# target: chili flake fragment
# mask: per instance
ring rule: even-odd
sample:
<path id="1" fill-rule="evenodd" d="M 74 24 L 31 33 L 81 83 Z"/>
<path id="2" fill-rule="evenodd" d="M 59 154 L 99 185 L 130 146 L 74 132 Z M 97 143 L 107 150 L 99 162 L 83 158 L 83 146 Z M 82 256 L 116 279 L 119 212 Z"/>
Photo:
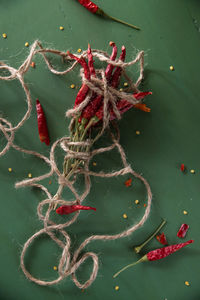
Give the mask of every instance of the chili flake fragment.
<path id="1" fill-rule="evenodd" d="M 128 187 L 132 185 L 132 178 L 128 178 L 130 179 L 126 180 L 124 184 L 127 186 L 125 187 Z"/>
<path id="2" fill-rule="evenodd" d="M 166 237 L 164 233 L 162 233 L 156 236 L 157 241 L 164 245 L 167 245 L 168 244 L 167 241 Z"/>
<path id="3" fill-rule="evenodd" d="M 30 66 L 33 68 L 35 68 L 35 62 L 31 62 Z"/>
<path id="4" fill-rule="evenodd" d="M 189 225 L 185 224 L 182 224 L 177 234 L 177 237 L 182 238 L 184 238 L 185 237 L 188 230 L 189 229 Z"/>

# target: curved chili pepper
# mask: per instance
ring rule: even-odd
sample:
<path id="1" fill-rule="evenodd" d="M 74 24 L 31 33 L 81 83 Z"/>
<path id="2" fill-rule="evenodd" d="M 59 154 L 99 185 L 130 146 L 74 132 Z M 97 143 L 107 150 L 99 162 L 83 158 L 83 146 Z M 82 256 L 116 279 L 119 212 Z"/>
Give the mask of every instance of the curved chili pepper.
<path id="1" fill-rule="evenodd" d="M 46 145 L 49 145 L 50 142 L 49 137 L 47 125 L 45 115 L 42 107 L 39 101 L 39 99 L 36 99 L 36 103 L 37 119 L 38 128 L 39 136 L 41 142 L 45 142 Z"/>
<path id="2" fill-rule="evenodd" d="M 90 72 L 87 63 L 84 58 L 79 58 L 74 55 L 68 51 L 67 50 L 67 55 L 68 55 L 73 59 L 77 61 L 82 66 L 84 70 L 84 74 L 86 78 L 86 79 L 90 80 Z M 87 85 L 83 84 L 82 85 L 76 97 L 74 107 L 75 107 L 85 100 L 86 97 L 89 90 L 89 87 Z"/>
<path id="3" fill-rule="evenodd" d="M 96 211 L 96 208 L 88 206 L 76 205 L 63 205 L 56 209 L 56 213 L 62 215 L 64 215 L 72 213 L 79 210 L 92 210 Z"/>
<path id="4" fill-rule="evenodd" d="M 113 49 L 112 53 L 110 57 L 110 60 L 114 61 L 116 59 L 117 55 L 117 47 L 115 43 L 114 42 L 110 42 L 109 45 L 113 47 Z M 106 69 L 105 74 L 107 80 L 108 82 L 112 74 L 113 68 L 114 70 L 114 65 L 110 64 L 108 64 Z"/>
<path id="5" fill-rule="evenodd" d="M 122 72 L 122 68 L 121 67 L 117 67 L 116 70 L 115 70 L 111 80 L 111 85 L 112 87 L 117 88 L 119 84 L 120 77 Z M 121 51 L 122 51 L 120 55 L 120 58 L 119 59 L 123 62 L 125 59 L 126 54 L 126 50 L 125 46 L 122 46 Z"/>
<path id="6" fill-rule="evenodd" d="M 128 268 L 137 264 L 141 262 L 148 261 L 155 261 L 166 257 L 177 251 L 182 248 L 194 242 L 194 240 L 190 240 L 184 243 L 181 243 L 157 249 L 149 252 L 140 259 L 137 261 L 133 263 L 126 266 L 118 272 L 113 276 L 114 278 L 118 276 L 121 272 Z"/>
<path id="7" fill-rule="evenodd" d="M 89 11 L 94 14 L 96 14 L 103 17 L 108 18 L 114 21 L 121 23 L 137 30 L 140 30 L 140 28 L 136 26 L 123 21 L 119 19 L 113 17 L 107 14 L 94 3 L 92 1 L 88 0 L 78 0 L 80 4 L 84 7 Z"/>

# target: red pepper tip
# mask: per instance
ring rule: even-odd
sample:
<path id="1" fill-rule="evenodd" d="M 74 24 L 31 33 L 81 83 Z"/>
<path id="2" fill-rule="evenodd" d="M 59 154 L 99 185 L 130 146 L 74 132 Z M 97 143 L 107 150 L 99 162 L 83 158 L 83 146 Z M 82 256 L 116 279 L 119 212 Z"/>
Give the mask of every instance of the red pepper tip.
<path id="1" fill-rule="evenodd" d="M 109 44 L 111 46 L 115 46 L 115 43 L 112 41 L 110 41 Z"/>
<path id="2" fill-rule="evenodd" d="M 36 100 L 36 104 L 39 104 L 40 103 L 38 97 Z"/>

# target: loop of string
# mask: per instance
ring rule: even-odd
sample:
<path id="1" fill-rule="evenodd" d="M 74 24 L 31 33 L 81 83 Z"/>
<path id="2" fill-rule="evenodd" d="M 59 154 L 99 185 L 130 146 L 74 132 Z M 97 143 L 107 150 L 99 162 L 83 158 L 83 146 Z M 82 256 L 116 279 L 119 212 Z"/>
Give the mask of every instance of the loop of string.
<path id="1" fill-rule="evenodd" d="M 119 141 L 119 130 L 115 122 L 113 124 L 116 134 L 111 131 L 109 126 L 110 120 L 109 106 L 111 106 L 117 118 L 120 120 L 121 116 L 117 108 L 116 104 L 119 99 L 125 99 L 130 103 L 135 104 L 139 102 L 131 95 L 125 92 L 121 92 L 109 86 L 106 79 L 104 70 L 101 69 L 97 70 L 97 78 L 91 77 L 90 81 L 86 79 L 82 69 L 80 72 L 82 83 L 88 85 L 90 92 L 83 102 L 75 108 L 70 109 L 66 112 L 66 116 L 73 116 L 82 111 L 87 105 L 93 92 L 104 97 L 102 127 L 98 135 L 98 139 L 106 130 L 110 131 L 112 144 L 109 146 L 91 150 L 94 141 L 90 140 L 75 142 L 70 141 L 70 137 L 63 137 L 54 142 L 51 147 L 49 157 L 47 157 L 35 151 L 25 149 L 19 146 L 14 143 L 15 133 L 24 124 L 31 114 L 32 106 L 32 101 L 30 91 L 24 80 L 24 75 L 29 69 L 34 56 L 40 54 L 43 58 L 50 72 L 57 75 L 64 75 L 72 71 L 76 66 L 78 62 L 73 62 L 70 67 L 63 71 L 59 71 L 54 68 L 47 57 L 47 53 L 60 56 L 65 62 L 72 61 L 65 52 L 53 49 L 43 48 L 40 42 L 36 40 L 30 49 L 29 55 L 18 69 L 13 68 L 0 61 L 0 80 L 10 81 L 15 79 L 19 81 L 26 96 L 27 110 L 21 120 L 14 126 L 6 118 L 0 118 L 0 130 L 6 140 L 6 145 L 0 153 L 1 157 L 12 147 L 16 150 L 25 153 L 33 155 L 41 159 L 49 166 L 50 170 L 45 174 L 30 179 L 26 179 L 16 183 L 15 188 L 28 186 L 32 186 L 36 187 L 45 193 L 47 198 L 39 203 L 37 209 L 38 218 L 43 222 L 43 228 L 31 236 L 24 245 L 22 250 L 20 262 L 22 270 L 28 279 L 40 285 L 48 286 L 56 284 L 70 275 L 75 284 L 79 288 L 84 289 L 90 286 L 97 276 L 99 267 L 98 256 L 92 252 L 86 252 L 81 257 L 81 251 L 91 242 L 97 240 L 113 240 L 129 236 L 131 234 L 144 224 L 150 214 L 152 195 L 149 184 L 143 176 L 135 172 L 127 162 L 125 153 Z M 127 174 L 131 174 L 142 181 L 147 191 L 147 206 L 143 216 L 140 221 L 129 228 L 120 233 L 111 235 L 92 235 L 82 242 L 73 255 L 70 251 L 71 241 L 70 234 L 65 230 L 77 220 L 80 213 L 79 211 L 69 216 L 66 222 L 57 224 L 51 220 L 50 216 L 53 211 L 52 202 L 56 201 L 57 204 L 64 205 L 81 204 L 86 198 L 90 191 L 91 185 L 90 176 L 94 176 L 107 178 L 121 176 Z M 33 276 L 27 269 L 24 262 L 26 252 L 31 245 L 39 236 L 44 234 L 48 235 L 61 249 L 61 254 L 58 266 L 58 278 L 51 281 L 42 280 Z M 135 92 L 139 92 L 138 87 L 143 78 L 144 72 L 144 51 L 139 52 L 134 60 L 126 63 L 119 60 L 114 61 L 110 60 L 109 56 L 106 52 L 96 49 L 92 51 L 94 57 L 98 58 L 99 60 L 122 68 L 122 72 L 129 84 L 129 90 Z M 93 157 L 99 154 L 113 150 L 115 147 L 119 152 L 123 166 L 120 170 L 108 173 L 102 172 L 92 172 L 89 168 L 90 162 Z M 58 168 L 55 157 L 55 150 L 59 145 L 65 153 L 65 159 L 74 158 L 84 160 L 84 166 L 76 170 L 75 174 L 74 181 L 68 180 Z M 76 271 L 84 261 L 91 257 L 93 263 L 93 267 L 90 277 L 85 283 L 80 283 L 76 276 Z M 39 182 L 48 177 L 56 174 L 58 181 L 59 191 L 53 197 L 46 187 Z M 140 66 L 140 75 L 135 83 L 129 78 L 125 71 L 126 67 L 136 64 L 137 62 Z M 83 174 L 85 183 L 85 189 L 80 196 L 74 186 L 77 174 Z M 67 187 L 75 197 L 73 201 L 65 200 L 61 198 L 62 190 Z M 77 149 L 81 148 L 90 149 L 84 152 L 79 150 L 73 152 L 69 146 L 77 146 Z M 79 57 L 87 57 L 87 51 L 84 51 Z M 4 70 L 8 71 L 10 75 L 2 76 Z M 73 118 L 68 129 L 71 129 L 74 123 Z M 57 237 L 58 233 L 62 236 L 62 239 Z M 43 212 L 44 207 L 47 207 L 46 212 Z"/>

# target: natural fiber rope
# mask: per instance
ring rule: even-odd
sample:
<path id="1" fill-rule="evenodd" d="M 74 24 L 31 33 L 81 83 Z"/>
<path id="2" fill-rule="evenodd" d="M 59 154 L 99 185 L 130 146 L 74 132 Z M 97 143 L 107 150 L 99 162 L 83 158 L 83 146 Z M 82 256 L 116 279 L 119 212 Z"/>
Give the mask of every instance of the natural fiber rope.
<path id="1" fill-rule="evenodd" d="M 47 173 L 31 179 L 26 179 L 15 184 L 16 188 L 28 186 L 34 186 L 46 193 L 47 198 L 39 203 L 37 210 L 39 219 L 43 221 L 44 227 L 29 238 L 23 248 L 21 255 L 21 267 L 27 278 L 38 284 L 47 286 L 55 284 L 61 281 L 70 274 L 77 287 L 84 289 L 91 285 L 97 275 L 99 266 L 98 261 L 98 256 L 94 253 L 88 252 L 81 256 L 81 252 L 91 241 L 98 240 L 113 240 L 128 236 L 144 224 L 148 217 L 150 212 L 152 196 L 150 186 L 144 177 L 134 171 L 127 162 L 125 153 L 119 142 L 119 131 L 115 123 L 113 123 L 116 131 L 116 136 L 110 131 L 112 142 L 110 146 L 84 152 L 76 152 L 69 149 L 71 145 L 91 148 L 95 140 L 89 140 L 81 142 L 72 142 L 69 137 L 63 137 L 54 142 L 50 150 L 49 158 L 37 152 L 24 149 L 14 144 L 15 133 L 25 122 L 29 118 L 32 108 L 32 102 L 29 87 L 25 84 L 24 77 L 25 73 L 29 70 L 33 57 L 38 54 L 42 55 L 47 66 L 52 73 L 58 75 L 63 75 L 72 71 L 78 63 L 74 62 L 70 67 L 63 71 L 56 71 L 45 54 L 49 53 L 60 56 L 65 61 L 72 61 L 64 52 L 52 49 L 44 49 L 39 41 L 35 41 L 30 49 L 30 53 L 26 59 L 18 69 L 16 69 L 0 62 L 0 70 L 6 70 L 10 72 L 10 76 L 0 76 L 0 80 L 10 81 L 17 79 L 21 84 L 26 96 L 27 106 L 27 111 L 19 122 L 14 127 L 9 121 L 4 118 L 0 118 L 0 129 L 8 143 L 0 153 L 1 157 L 12 147 L 19 151 L 39 157 L 49 165 L 50 169 Z M 82 203 L 90 192 L 91 185 L 90 176 L 95 176 L 107 178 L 128 174 L 128 172 L 143 182 L 147 191 L 147 206 L 144 215 L 138 223 L 118 234 L 110 235 L 93 235 L 87 238 L 79 247 L 73 255 L 70 251 L 71 239 L 65 229 L 76 221 L 80 213 L 79 211 L 72 215 L 70 219 L 63 224 L 56 224 L 50 219 L 50 215 L 53 208 L 53 203 L 64 205 L 78 204 Z M 27 250 L 36 238 L 42 234 L 47 234 L 54 241 L 58 244 L 62 251 L 60 258 L 58 269 L 58 278 L 51 281 L 46 281 L 33 277 L 26 268 L 24 262 L 25 255 Z M 86 80 L 82 69 L 80 72 L 82 83 L 87 84 L 91 91 L 84 101 L 77 108 L 70 109 L 66 112 L 66 116 L 73 116 L 77 113 L 82 111 L 85 106 L 89 103 L 92 91 L 104 96 L 104 106 L 103 110 L 104 114 L 102 127 L 97 137 L 98 138 L 104 133 L 105 129 L 109 130 L 109 118 L 110 118 L 108 106 L 111 105 L 114 112 L 117 118 L 121 117 L 116 105 L 117 99 L 125 99 L 133 104 L 140 102 L 127 93 L 119 91 L 109 86 L 106 79 L 104 70 L 97 70 L 97 78 L 92 77 L 90 81 Z M 139 92 L 138 87 L 143 78 L 144 68 L 144 55 L 143 51 L 139 52 L 135 59 L 127 63 L 118 60 L 114 61 L 110 60 L 109 56 L 106 52 L 98 50 L 92 50 L 93 55 L 101 61 L 106 62 L 115 66 L 121 66 L 124 77 L 128 80 L 130 89 L 134 92 Z M 59 145 L 66 154 L 65 158 L 80 158 L 85 161 L 83 168 L 75 171 L 75 180 L 77 174 L 83 174 L 85 179 L 85 191 L 79 196 L 74 186 L 74 182 L 67 179 L 58 169 L 55 158 L 55 150 Z M 89 165 L 90 161 L 94 156 L 114 149 L 116 147 L 119 153 L 124 167 L 119 170 L 108 173 L 102 172 L 93 172 L 89 170 Z M 75 272 L 84 261 L 90 257 L 93 261 L 93 269 L 89 279 L 84 283 L 80 283 L 76 277 Z M 38 182 L 53 175 L 57 175 L 59 189 L 53 197 L 46 187 Z M 135 84 L 126 74 L 125 68 L 140 62 L 140 74 Z M 75 199 L 74 201 L 69 201 L 62 199 L 62 192 L 65 187 L 69 188 L 73 194 Z M 58 239 L 56 235 L 57 231 L 63 236 L 64 240 Z M 79 57 L 86 57 L 88 52 L 84 51 Z M 43 214 L 43 206 L 47 206 L 46 214 Z M 70 122 L 70 129 L 73 124 L 74 120 Z"/>

